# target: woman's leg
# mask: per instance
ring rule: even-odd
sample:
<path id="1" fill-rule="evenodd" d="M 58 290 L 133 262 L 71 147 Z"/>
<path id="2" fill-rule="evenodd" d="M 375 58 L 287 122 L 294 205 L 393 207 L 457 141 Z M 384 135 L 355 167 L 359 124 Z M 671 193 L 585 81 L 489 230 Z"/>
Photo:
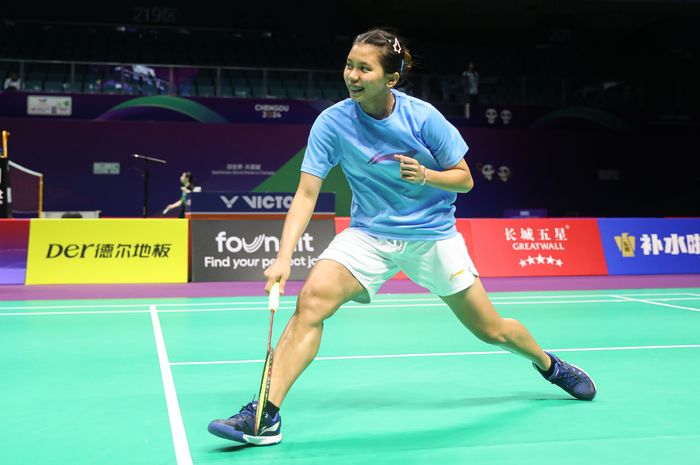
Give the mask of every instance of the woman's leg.
<path id="1" fill-rule="evenodd" d="M 279 340 L 275 352 L 268 400 L 279 407 L 294 382 L 315 357 L 320 345 L 324 320 L 333 315 L 341 305 L 366 290 L 343 265 L 331 260 L 319 260 L 312 269 L 298 297 L 296 309 Z"/>
<path id="2" fill-rule="evenodd" d="M 532 361 L 543 371 L 548 370 L 551 364 L 551 360 L 544 352 L 524 326 L 516 320 L 508 318 L 502 318 L 493 307 L 479 278 L 476 278 L 474 284 L 466 289 L 450 296 L 441 296 L 442 300 L 447 304 L 462 323 L 466 327 L 480 339 L 488 343 L 500 346 L 507 350 L 521 355 Z"/>

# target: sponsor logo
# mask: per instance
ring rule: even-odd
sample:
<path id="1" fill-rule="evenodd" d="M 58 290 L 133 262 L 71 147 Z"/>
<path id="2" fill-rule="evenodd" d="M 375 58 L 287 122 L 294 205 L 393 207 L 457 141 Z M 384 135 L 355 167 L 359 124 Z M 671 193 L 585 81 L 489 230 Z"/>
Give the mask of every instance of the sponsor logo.
<path id="1" fill-rule="evenodd" d="M 625 232 L 618 236 L 613 236 L 618 248 L 622 254 L 623 257 L 634 257 L 635 247 L 636 238 L 633 236 L 629 236 L 629 234 Z"/>
<path id="2" fill-rule="evenodd" d="M 465 270 L 463 269 L 460 270 L 454 273 L 450 276 L 449 281 L 451 281 L 458 276 L 464 273 Z"/>
<path id="3" fill-rule="evenodd" d="M 279 251 L 280 239 L 276 236 L 260 234 L 250 238 L 228 235 L 227 231 L 220 231 L 215 237 L 217 253 L 243 253 L 250 254 L 262 253 L 275 254 Z M 259 267 L 266 268 L 274 262 L 275 258 L 258 256 L 248 257 L 240 257 L 228 256 L 222 257 L 204 256 L 204 268 L 230 268 L 234 269 Z M 293 252 L 308 252 L 312 253 L 316 250 L 313 245 L 314 237 L 307 232 L 300 239 Z M 311 268 L 317 262 L 317 256 L 307 255 L 293 257 L 291 263 L 293 267 Z"/>
<path id="4" fill-rule="evenodd" d="M 383 154 L 380 152 L 375 153 L 368 161 L 368 164 L 376 164 L 380 163 L 384 161 L 396 161 L 394 158 L 395 155 L 402 155 L 412 157 L 418 152 L 415 150 L 409 150 L 402 153 L 398 152 Z"/>
<path id="5" fill-rule="evenodd" d="M 242 200 L 249 208 L 257 210 L 270 210 L 289 209 L 293 200 L 293 195 L 253 195 L 233 196 L 229 197 L 221 194 L 220 198 L 226 207 L 228 209 L 232 209 L 239 200 Z"/>
<path id="6" fill-rule="evenodd" d="M 657 234 L 644 233 L 639 236 L 639 246 L 644 256 L 673 255 L 671 256 L 686 255 L 700 255 L 700 234 L 682 234 L 672 233 L 665 236 L 660 236 Z M 636 236 L 631 236 L 627 233 L 621 233 L 621 236 L 614 236 L 615 241 L 619 250 L 624 258 L 635 257 L 634 253 L 637 248 L 636 244 L 637 240 Z"/>
<path id="7" fill-rule="evenodd" d="M 139 243 L 133 244 L 115 243 L 85 243 L 81 244 L 73 243 L 66 244 L 54 243 L 49 243 L 45 257 L 47 259 L 65 258 L 72 259 L 84 259 L 89 258 L 104 259 L 127 258 L 169 258 L 172 245 L 171 243 L 157 243 L 151 244 Z"/>
<path id="8" fill-rule="evenodd" d="M 279 252 L 280 239 L 275 236 L 271 236 L 264 234 L 260 234 L 249 240 L 244 237 L 232 236 L 228 236 L 226 231 L 219 231 L 215 238 L 217 245 L 217 251 L 222 254 L 225 248 L 227 252 L 236 253 L 242 251 L 251 254 L 256 252 L 262 248 L 266 252 Z M 296 252 L 313 252 L 314 248 L 312 244 L 314 238 L 309 233 L 305 233 L 299 240 L 294 250 Z"/>
<path id="9" fill-rule="evenodd" d="M 505 228 L 504 232 L 506 239 L 511 245 L 513 250 L 522 251 L 566 251 L 565 243 L 568 239 L 567 232 L 571 226 L 566 225 L 562 227 L 524 228 L 517 229 L 512 227 Z M 519 260 L 518 263 L 521 268 L 536 265 L 546 265 L 562 267 L 564 263 L 560 258 L 553 257 L 552 255 L 544 256 L 540 253 L 535 256 L 528 255 L 528 257 Z"/>
<path id="10" fill-rule="evenodd" d="M 280 422 L 278 422 L 273 425 L 268 427 L 263 427 L 260 431 L 260 435 L 261 435 L 267 432 L 274 432 L 278 431 L 280 424 Z"/>

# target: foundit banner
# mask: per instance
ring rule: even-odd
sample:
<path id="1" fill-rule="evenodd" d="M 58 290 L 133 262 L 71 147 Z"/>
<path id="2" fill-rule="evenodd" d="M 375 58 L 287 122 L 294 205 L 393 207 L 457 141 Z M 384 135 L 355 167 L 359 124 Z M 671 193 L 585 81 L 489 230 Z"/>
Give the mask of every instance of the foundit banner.
<path id="1" fill-rule="evenodd" d="M 626 219 L 599 219 L 598 221 L 609 272 L 610 275 L 625 274 L 662 274 L 685 273 L 700 273 L 700 218 L 690 219 Z"/>
<path id="2" fill-rule="evenodd" d="M 192 281 L 263 281 L 263 271 L 276 259 L 284 220 L 253 220 L 249 221 L 203 220 L 193 220 L 191 224 L 192 244 Z M 303 280 L 335 235 L 335 228 L 333 219 L 311 221 L 296 246 L 292 260 L 291 280 Z"/>
<path id="3" fill-rule="evenodd" d="M 473 260 L 480 274 L 487 277 L 505 276 L 560 276 L 583 275 L 606 275 L 607 271 L 596 219 L 546 218 L 548 219 L 482 219 L 470 220 L 473 243 Z"/>
<path id="4" fill-rule="evenodd" d="M 187 282 L 188 248 L 188 230 L 187 219 L 32 219 L 29 237 L 26 284 L 166 283 Z"/>

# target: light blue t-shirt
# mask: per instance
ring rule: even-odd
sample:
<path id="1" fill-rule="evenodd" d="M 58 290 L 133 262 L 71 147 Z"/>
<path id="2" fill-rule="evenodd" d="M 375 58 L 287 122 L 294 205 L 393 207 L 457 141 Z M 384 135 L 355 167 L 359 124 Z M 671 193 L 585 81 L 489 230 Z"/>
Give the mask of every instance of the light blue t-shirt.
<path id="1" fill-rule="evenodd" d="M 398 161 L 393 158 L 396 153 L 410 156 L 429 169 L 440 171 L 455 166 L 466 154 L 468 147 L 456 128 L 451 124 L 430 104 L 392 89 L 396 102 L 395 108 L 388 117 L 378 120 L 366 114 L 356 102 L 346 99 L 324 110 L 315 121 L 311 130 L 301 170 L 323 179 L 335 165 L 340 164 L 353 192 L 350 225 L 374 236 L 391 239 L 438 240 L 452 237 L 456 232 L 454 215 L 456 194 L 426 185 L 413 184 L 401 179 Z"/>

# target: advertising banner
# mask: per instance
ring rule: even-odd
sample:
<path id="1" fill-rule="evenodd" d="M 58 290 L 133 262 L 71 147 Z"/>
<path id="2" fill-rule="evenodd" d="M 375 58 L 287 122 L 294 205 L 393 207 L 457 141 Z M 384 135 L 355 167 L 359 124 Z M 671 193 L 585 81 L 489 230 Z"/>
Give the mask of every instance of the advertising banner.
<path id="1" fill-rule="evenodd" d="M 187 282 L 188 248 L 188 220 L 172 219 L 149 220 L 144 219 L 32 219 L 30 229 L 26 284 L 81 284 L 104 283 L 166 283 Z"/>
<path id="2" fill-rule="evenodd" d="M 24 284 L 26 269 L 30 221 L 27 219 L 0 219 L 0 284 Z"/>
<path id="3" fill-rule="evenodd" d="M 71 116 L 72 112 L 72 97 L 68 96 L 29 95 L 27 98 L 27 115 L 69 116 Z"/>
<path id="4" fill-rule="evenodd" d="M 247 192 L 192 192 L 191 201 L 188 207 L 188 216 L 193 219 L 254 219 L 269 218 L 284 219 L 294 198 L 294 193 L 282 192 L 264 192 L 258 193 L 245 191 Z M 314 218 L 323 217 L 333 218 L 335 214 L 335 195 L 331 193 L 320 193 L 314 208 Z"/>
<path id="5" fill-rule="evenodd" d="M 191 224 L 192 244 L 192 254 L 191 261 L 193 281 L 259 281 L 263 279 L 263 271 L 275 260 L 279 247 L 283 224 L 283 220 L 262 220 L 240 221 L 212 220 L 193 220 Z M 291 280 L 304 280 L 320 254 L 328 245 L 335 234 L 334 220 L 311 220 L 299 241 L 293 254 Z"/>
<path id="6" fill-rule="evenodd" d="M 501 276 L 560 276 L 583 275 L 606 275 L 607 271 L 597 221 L 593 219 L 552 219 L 482 219 L 470 220 L 472 236 L 474 245 L 470 250 L 476 266 L 482 276 L 492 277 Z"/>
<path id="7" fill-rule="evenodd" d="M 700 273 L 700 218 L 688 219 L 643 219 L 623 218 L 619 219 L 602 219 L 598 220 L 608 270 L 610 275 L 629 274 L 662 274 L 685 273 Z"/>

